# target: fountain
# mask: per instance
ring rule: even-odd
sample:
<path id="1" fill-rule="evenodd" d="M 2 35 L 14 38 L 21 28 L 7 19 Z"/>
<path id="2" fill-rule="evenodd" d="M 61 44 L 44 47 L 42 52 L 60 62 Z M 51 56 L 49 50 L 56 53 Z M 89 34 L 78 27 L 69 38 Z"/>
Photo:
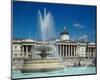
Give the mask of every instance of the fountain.
<path id="1" fill-rule="evenodd" d="M 50 71 L 64 69 L 64 65 L 59 58 L 57 51 L 53 51 L 56 50 L 55 45 L 56 44 L 51 42 L 48 40 L 52 37 L 51 33 L 53 33 L 53 29 L 52 31 L 53 27 L 52 29 L 54 22 L 53 24 L 54 20 L 53 22 L 53 17 L 51 13 L 52 12 L 48 12 L 48 14 L 46 14 L 46 10 L 44 7 L 44 16 L 43 18 L 41 13 L 40 10 L 38 12 L 39 20 L 41 28 L 41 36 L 42 40 L 41 45 L 36 45 L 34 49 L 33 50 L 33 51 L 36 50 L 38 56 L 40 56 L 40 58 L 38 59 L 33 59 L 35 58 L 29 59 L 25 59 L 24 62 L 23 69 L 22 67 L 21 72 L 41 72 Z M 48 55 L 52 55 L 50 54 L 55 54 L 55 57 L 53 57 L 50 59 L 49 60 Z"/>

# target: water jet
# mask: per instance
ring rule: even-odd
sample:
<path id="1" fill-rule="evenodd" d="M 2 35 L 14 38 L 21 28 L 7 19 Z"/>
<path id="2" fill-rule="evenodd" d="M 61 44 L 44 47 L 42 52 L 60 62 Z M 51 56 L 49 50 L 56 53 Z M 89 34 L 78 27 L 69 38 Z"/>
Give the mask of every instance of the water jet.
<path id="1" fill-rule="evenodd" d="M 46 9 L 45 7 L 44 9 L 44 18 L 42 15 L 40 9 L 38 12 L 39 21 L 41 29 L 41 38 L 42 40 L 41 45 L 36 45 L 34 49 L 35 50 L 37 51 L 37 55 L 38 55 L 42 58 L 38 59 L 33 59 L 35 58 L 30 59 L 26 59 L 24 60 L 23 69 L 22 67 L 21 72 L 41 72 L 50 71 L 64 69 L 64 65 L 60 60 L 57 52 L 56 49 L 55 43 L 52 43 L 48 40 L 53 37 L 52 33 L 53 33 L 52 27 L 54 27 L 53 24 L 54 26 L 54 22 L 53 17 L 51 13 L 52 12 L 48 12 L 47 14 Z M 50 54 L 55 54 L 56 56 L 50 59 L 49 60 L 48 55 L 52 55 Z"/>

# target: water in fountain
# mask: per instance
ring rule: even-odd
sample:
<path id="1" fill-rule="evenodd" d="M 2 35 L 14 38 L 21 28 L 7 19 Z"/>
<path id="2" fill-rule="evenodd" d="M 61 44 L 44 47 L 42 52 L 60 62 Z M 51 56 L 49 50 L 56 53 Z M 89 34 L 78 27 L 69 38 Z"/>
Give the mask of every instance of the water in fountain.
<path id="1" fill-rule="evenodd" d="M 48 14 L 46 11 L 46 8 L 44 8 L 44 14 L 43 16 L 40 10 L 38 10 L 38 15 L 39 25 L 41 29 L 41 37 L 42 41 L 45 41 L 55 37 L 54 25 L 54 21 L 53 16 L 49 10 Z"/>
<path id="2" fill-rule="evenodd" d="M 44 41 L 49 41 L 47 42 L 51 44 L 49 44 L 47 45 L 53 48 L 51 51 L 48 52 L 51 53 L 52 57 L 53 58 L 58 58 L 58 54 L 56 50 L 56 46 L 53 44 L 52 46 L 50 41 L 50 40 L 54 38 L 55 36 L 54 22 L 54 19 L 52 14 L 49 10 L 48 14 L 45 7 L 44 9 L 44 13 L 43 16 L 40 10 L 38 10 L 38 19 L 40 28 L 42 43 L 46 42 Z"/>

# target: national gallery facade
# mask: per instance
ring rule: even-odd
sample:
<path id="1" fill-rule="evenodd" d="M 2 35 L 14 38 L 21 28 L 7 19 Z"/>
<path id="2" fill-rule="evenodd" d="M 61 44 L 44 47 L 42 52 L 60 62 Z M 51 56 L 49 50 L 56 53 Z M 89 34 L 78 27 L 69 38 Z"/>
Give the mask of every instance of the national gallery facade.
<path id="1" fill-rule="evenodd" d="M 96 56 L 96 43 L 92 42 L 88 42 L 83 40 L 77 41 L 70 40 L 69 35 L 69 33 L 65 28 L 64 31 L 60 33 L 60 39 L 54 40 L 47 42 L 49 41 L 45 41 L 44 43 L 48 45 L 50 44 L 54 45 L 54 49 L 53 47 L 54 51 L 53 49 L 50 53 L 58 53 L 55 55 L 48 55 L 50 56 L 48 57 L 53 56 L 57 57 L 58 56 L 63 59 L 72 58 L 95 58 Z M 18 65 L 20 64 L 21 65 L 20 63 L 23 63 L 23 60 L 26 59 L 35 58 L 33 59 L 37 58 L 40 58 L 40 56 L 36 54 L 40 53 L 38 52 L 34 49 L 36 47 L 34 46 L 41 45 L 42 45 L 43 42 L 42 41 L 30 39 L 15 39 L 13 40 L 12 41 L 12 59 L 13 59 L 12 63 L 13 63 L 12 65 L 14 66 L 15 64 Z"/>

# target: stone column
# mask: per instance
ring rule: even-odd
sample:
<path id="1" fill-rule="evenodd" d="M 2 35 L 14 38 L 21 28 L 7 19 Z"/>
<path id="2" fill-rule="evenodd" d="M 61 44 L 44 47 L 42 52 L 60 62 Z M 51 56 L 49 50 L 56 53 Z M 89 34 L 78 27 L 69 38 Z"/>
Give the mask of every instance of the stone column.
<path id="1" fill-rule="evenodd" d="M 77 46 L 75 44 L 75 57 L 77 57 Z"/>
<path id="2" fill-rule="evenodd" d="M 56 44 L 56 50 L 58 56 L 59 54 L 59 50 L 58 52 L 59 45 Z"/>
<path id="3" fill-rule="evenodd" d="M 92 56 L 92 47 L 91 49 L 91 58 Z"/>
<path id="4" fill-rule="evenodd" d="M 67 50 L 68 54 L 68 58 L 69 56 L 69 44 L 68 47 L 68 52 Z"/>
<path id="5" fill-rule="evenodd" d="M 72 45 L 70 45 L 70 57 L 72 57 Z"/>
<path id="6" fill-rule="evenodd" d="M 71 53 L 70 51 L 71 54 L 71 58 L 72 56 L 72 45 L 70 46 L 71 48 Z"/>
<path id="7" fill-rule="evenodd" d="M 65 50 L 66 46 L 64 44 L 64 58 L 66 56 L 65 52 L 67 52 Z"/>
<path id="8" fill-rule="evenodd" d="M 93 48 L 93 57 L 95 57 L 95 48 Z"/>
<path id="9" fill-rule="evenodd" d="M 72 58 L 74 56 L 73 53 L 74 47 L 73 49 L 74 46 L 72 44 L 72 50 L 71 48 L 72 52 Z"/>
<path id="10" fill-rule="evenodd" d="M 68 52 L 70 58 L 70 44 L 69 46 L 69 54 Z"/>
<path id="11" fill-rule="evenodd" d="M 87 46 L 87 57 L 89 57 L 89 48 Z"/>
<path id="12" fill-rule="evenodd" d="M 63 48 L 63 52 L 62 50 L 63 54 L 63 59 L 64 57 L 64 45 L 62 46 Z"/>
<path id="13" fill-rule="evenodd" d="M 74 58 L 75 56 L 75 44 L 73 48 L 74 52 Z"/>
<path id="14" fill-rule="evenodd" d="M 88 57 L 90 56 L 89 49 L 88 47 L 87 51 L 88 50 L 87 52 L 89 53 L 87 53 Z"/>
<path id="15" fill-rule="evenodd" d="M 91 56 L 91 47 L 90 49 L 90 58 Z"/>
<path id="16" fill-rule="evenodd" d="M 28 47 L 26 45 L 26 57 L 28 57 Z"/>
<path id="17" fill-rule="evenodd" d="M 92 57 L 94 57 L 94 53 L 93 55 L 94 51 L 94 48 L 92 48 Z"/>
<path id="18" fill-rule="evenodd" d="M 24 46 L 22 46 L 22 53 L 24 59 Z"/>
<path id="19" fill-rule="evenodd" d="M 96 48 L 94 46 L 94 49 L 93 54 L 95 58 L 97 54 L 96 53 Z"/>
<path id="20" fill-rule="evenodd" d="M 75 47 L 75 57 L 77 57 L 77 44 Z"/>
<path id="21" fill-rule="evenodd" d="M 92 47 L 91 49 L 91 58 L 92 56 Z"/>
<path id="22" fill-rule="evenodd" d="M 92 47 L 91 49 L 91 58 L 92 56 Z"/>
<path id="23" fill-rule="evenodd" d="M 77 45 L 76 48 L 76 57 L 80 56 L 79 55 L 79 51 L 77 50 L 79 50 Z"/>
<path id="24" fill-rule="evenodd" d="M 31 59 L 32 57 L 32 46 L 30 47 L 31 49 L 30 48 Z"/>
<path id="25" fill-rule="evenodd" d="M 92 49 L 92 58 L 93 56 L 93 47 Z"/>
<path id="26" fill-rule="evenodd" d="M 71 45 L 71 57 L 73 57 L 73 45 Z"/>
<path id="27" fill-rule="evenodd" d="M 62 57 L 61 54 L 61 45 L 59 45 L 60 49 L 60 57 Z"/>
<path id="28" fill-rule="evenodd" d="M 66 58 L 68 56 L 67 53 L 67 44 L 66 47 Z"/>
<path id="29" fill-rule="evenodd" d="M 91 57 L 91 52 L 89 47 L 89 57 Z"/>

